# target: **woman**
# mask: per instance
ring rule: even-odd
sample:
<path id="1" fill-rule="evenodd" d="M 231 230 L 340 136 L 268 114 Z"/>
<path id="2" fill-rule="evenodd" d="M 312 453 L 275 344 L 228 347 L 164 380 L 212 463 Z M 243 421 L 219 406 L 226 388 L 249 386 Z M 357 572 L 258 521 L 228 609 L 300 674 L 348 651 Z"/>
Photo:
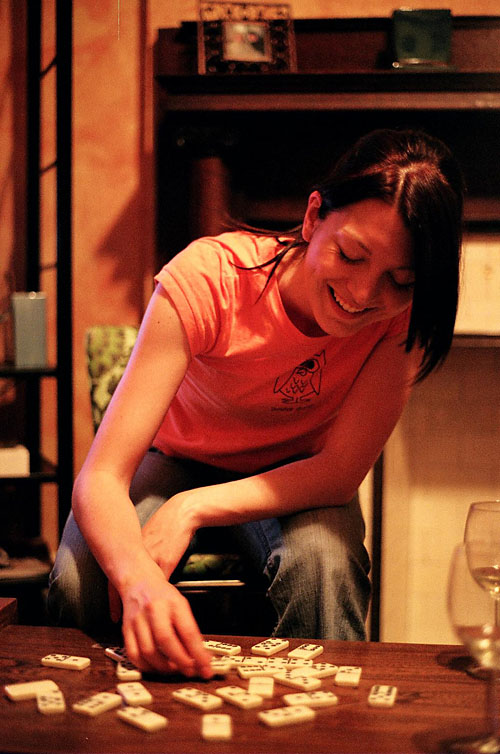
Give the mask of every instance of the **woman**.
<path id="1" fill-rule="evenodd" d="M 170 580 L 198 533 L 207 527 L 223 527 L 269 582 L 268 593 L 277 615 L 275 635 L 361 640 L 369 600 L 368 557 L 363 545 L 364 526 L 355 492 L 393 430 L 415 381 L 425 377 L 444 360 L 451 344 L 457 303 L 463 184 L 456 164 L 444 144 L 420 132 L 380 130 L 363 137 L 338 163 L 329 178 L 311 193 L 301 228 L 285 236 L 239 231 L 196 241 L 163 268 L 142 324 L 136 347 L 74 487 L 73 510 L 64 532 L 51 580 L 49 604 L 56 619 L 88 628 L 100 624 L 108 613 L 117 621 L 122 613 L 122 629 L 128 657 L 141 668 L 211 676 L 210 659 L 188 604 Z"/>

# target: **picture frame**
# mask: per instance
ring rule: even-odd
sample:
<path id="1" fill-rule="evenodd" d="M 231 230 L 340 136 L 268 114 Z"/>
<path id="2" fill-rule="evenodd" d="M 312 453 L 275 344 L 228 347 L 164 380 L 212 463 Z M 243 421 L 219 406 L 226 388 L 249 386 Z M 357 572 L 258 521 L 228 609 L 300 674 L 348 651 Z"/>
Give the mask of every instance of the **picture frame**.
<path id="1" fill-rule="evenodd" d="M 289 5 L 284 3 L 213 2 L 200 0 L 199 9 L 198 38 L 198 73 L 203 75 L 208 74 L 257 74 L 293 72 L 297 70 L 294 29 Z"/>

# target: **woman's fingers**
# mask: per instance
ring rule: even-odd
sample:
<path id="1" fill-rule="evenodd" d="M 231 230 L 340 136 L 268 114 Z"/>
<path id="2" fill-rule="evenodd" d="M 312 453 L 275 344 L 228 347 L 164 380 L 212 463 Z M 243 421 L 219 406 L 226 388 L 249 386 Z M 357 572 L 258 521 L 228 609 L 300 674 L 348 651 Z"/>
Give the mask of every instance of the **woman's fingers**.
<path id="1" fill-rule="evenodd" d="M 127 653 L 131 661 L 143 670 L 160 672 L 164 673 L 178 671 L 189 677 L 198 674 L 205 678 L 211 677 L 211 654 L 203 647 L 203 640 L 186 599 L 171 584 L 167 584 L 161 598 L 157 595 L 155 599 L 147 600 L 140 606 L 136 602 L 132 614 L 124 614 L 123 632 Z"/>

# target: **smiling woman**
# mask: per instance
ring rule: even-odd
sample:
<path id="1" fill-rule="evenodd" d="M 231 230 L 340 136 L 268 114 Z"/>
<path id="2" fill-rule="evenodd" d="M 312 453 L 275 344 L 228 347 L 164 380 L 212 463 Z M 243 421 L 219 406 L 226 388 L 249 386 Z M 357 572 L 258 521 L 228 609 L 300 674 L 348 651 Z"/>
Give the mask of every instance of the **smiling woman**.
<path id="1" fill-rule="evenodd" d="M 128 656 L 140 668 L 211 675 L 210 659 L 186 601 L 170 582 L 204 530 L 219 527 L 226 542 L 241 552 L 268 587 L 268 595 L 276 614 L 275 636 L 363 640 L 370 592 L 368 556 L 364 547 L 364 526 L 356 491 L 383 448 L 400 415 L 416 378 L 423 378 L 444 359 L 450 346 L 456 312 L 463 189 L 459 170 L 445 145 L 419 132 L 383 130 L 365 136 L 338 164 L 330 177 L 311 192 L 302 226 L 282 235 L 241 229 L 193 242 L 161 270 L 132 354 L 74 487 L 73 504 L 51 578 L 49 605 L 55 620 L 102 631 L 108 619 L 120 619 Z"/>

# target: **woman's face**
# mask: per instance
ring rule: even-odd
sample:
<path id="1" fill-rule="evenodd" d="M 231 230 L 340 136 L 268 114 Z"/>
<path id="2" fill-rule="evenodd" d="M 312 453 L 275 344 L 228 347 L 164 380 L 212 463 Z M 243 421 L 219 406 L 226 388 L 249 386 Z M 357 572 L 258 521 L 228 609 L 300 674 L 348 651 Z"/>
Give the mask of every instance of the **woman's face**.
<path id="1" fill-rule="evenodd" d="M 405 310 L 412 301 L 414 277 L 412 244 L 410 235 L 397 211 L 390 205 L 379 199 L 367 199 L 332 212 L 323 219 L 319 218 L 320 194 L 315 192 L 310 196 L 303 226 L 303 236 L 308 245 L 307 251 L 300 259 L 292 261 L 280 277 L 280 290 L 285 308 L 291 319 L 301 331 L 310 336 L 328 334 L 338 337 L 346 337 L 375 322 L 391 318 Z"/>

